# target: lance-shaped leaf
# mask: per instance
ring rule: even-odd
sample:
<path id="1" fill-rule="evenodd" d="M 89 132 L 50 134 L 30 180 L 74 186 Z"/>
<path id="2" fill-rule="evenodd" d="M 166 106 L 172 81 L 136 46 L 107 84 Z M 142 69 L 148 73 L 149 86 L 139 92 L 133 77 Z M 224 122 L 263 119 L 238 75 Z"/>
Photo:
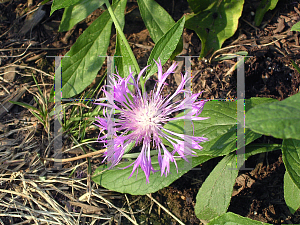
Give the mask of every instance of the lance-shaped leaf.
<path id="1" fill-rule="evenodd" d="M 62 58 L 62 98 L 69 98 L 83 91 L 86 87 L 92 83 L 101 67 L 105 59 L 106 54 L 109 43 L 111 31 L 112 21 L 107 10 L 91 24 L 77 40 L 70 50 L 65 56 L 70 56 Z M 119 8 L 123 6 L 126 2 L 125 0 L 121 0 L 112 6 L 115 11 Z"/>
<path id="2" fill-rule="evenodd" d="M 179 20 L 178 20 L 176 24 L 166 33 L 164 35 L 156 44 L 151 53 L 148 59 L 148 60 L 147 64 L 152 66 L 149 66 L 146 78 L 146 80 L 157 71 L 157 67 L 153 60 L 153 59 L 157 61 L 159 57 L 160 58 L 162 65 L 169 59 L 176 47 L 179 41 L 182 34 L 185 22 L 185 17 L 183 17 Z"/>
<path id="3" fill-rule="evenodd" d="M 284 177 L 284 195 L 285 201 L 291 213 L 294 214 L 300 206 L 300 190 L 295 184 L 291 178 L 288 172 L 286 170 Z"/>
<path id="4" fill-rule="evenodd" d="M 297 187 L 300 189 L 300 140 L 290 139 L 285 139 L 284 141 L 283 139 L 282 150 L 282 155 L 283 161 L 285 165 L 286 170 L 290 176 L 290 177 Z"/>
<path id="5" fill-rule="evenodd" d="M 59 9 L 68 7 L 74 5 L 75 5 L 81 1 L 82 0 L 53 0 L 53 2 L 51 8 L 50 16 L 51 16 L 53 12 Z"/>
<path id="6" fill-rule="evenodd" d="M 210 220 L 225 213 L 229 205 L 232 193 L 235 180 L 238 174 L 238 170 L 239 169 L 235 168 L 236 164 L 236 154 L 231 154 L 224 157 L 213 170 L 202 185 L 198 193 L 196 198 L 195 213 L 198 218 L 202 220 Z"/>
<path id="7" fill-rule="evenodd" d="M 206 179 L 202 185 L 197 195 L 196 199 L 195 212 L 197 217 L 202 220 L 210 220 L 227 212 L 227 210 L 232 196 L 233 186 L 235 183 L 239 168 L 237 168 L 237 159 L 235 153 L 231 153 L 223 158 L 214 169 Z M 279 149 L 281 146 L 276 144 L 272 145 L 264 144 L 251 144 L 248 146 L 246 146 L 245 156 L 245 160 L 251 156 L 258 153 L 271 151 Z"/>
<path id="8" fill-rule="evenodd" d="M 131 67 L 131 71 L 136 73 L 137 75 L 137 71 L 136 71 L 134 66 L 133 65 L 137 64 L 136 59 L 134 63 L 133 60 L 130 56 L 130 54 L 123 41 L 119 33 L 120 32 L 117 32 L 116 41 L 116 45 L 115 56 L 118 56 L 114 58 L 116 66 L 117 69 L 120 76 L 123 77 L 127 77 L 129 74 L 129 70 Z M 123 31 L 124 28 L 125 22 L 125 16 L 123 12 L 123 17 L 119 16 L 118 19 L 119 24 Z"/>
<path id="9" fill-rule="evenodd" d="M 173 26 L 174 26 L 175 22 L 168 12 L 155 1 L 153 0 L 138 0 L 139 9 L 144 22 L 149 32 L 151 37 L 156 44 L 164 34 Z M 183 41 L 181 37 L 171 57 L 172 58 L 173 58 L 182 51 L 183 47 Z"/>
<path id="10" fill-rule="evenodd" d="M 59 32 L 62 32 L 70 30 L 76 24 L 84 19 L 88 16 L 95 10 L 104 4 L 104 0 L 81 0 L 81 1 L 76 4 L 77 5 L 72 5 L 65 8 L 59 28 Z"/>

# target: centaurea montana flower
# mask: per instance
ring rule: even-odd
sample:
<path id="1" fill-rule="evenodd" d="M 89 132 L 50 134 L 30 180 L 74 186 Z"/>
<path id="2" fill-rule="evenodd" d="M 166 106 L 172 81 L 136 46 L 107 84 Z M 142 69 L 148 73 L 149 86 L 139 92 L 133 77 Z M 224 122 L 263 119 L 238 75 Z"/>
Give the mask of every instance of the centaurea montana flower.
<path id="1" fill-rule="evenodd" d="M 196 156 L 192 149 L 203 149 L 198 143 L 209 140 L 206 138 L 176 133 L 165 128 L 163 125 L 170 121 L 188 119 L 192 121 L 208 119 L 208 117 L 198 117 L 201 112 L 206 101 L 196 101 L 200 93 L 190 95 L 183 100 L 172 102 L 173 99 L 178 95 L 185 92 L 184 87 L 187 81 L 192 78 L 187 78 L 187 74 L 182 76 L 182 80 L 175 92 L 172 95 L 162 96 L 162 90 L 166 84 L 166 79 L 175 69 L 177 65 L 175 62 L 164 74 L 162 71 L 162 66 L 160 61 L 156 62 L 158 69 L 158 80 L 153 90 L 148 93 L 146 91 L 142 93 L 138 86 L 138 82 L 148 66 L 141 70 L 136 81 L 131 71 L 127 78 L 123 78 L 116 74 L 111 78 L 112 82 L 106 85 L 109 91 L 102 89 L 106 97 L 98 100 L 106 100 L 106 103 L 95 103 L 104 106 L 103 112 L 104 118 L 96 116 L 96 124 L 100 129 L 98 141 L 104 143 L 107 148 L 104 159 L 111 163 L 111 168 L 119 163 L 128 145 L 135 141 L 135 146 L 142 144 L 141 151 L 137 159 L 131 164 L 125 168 L 129 167 L 133 165 L 133 169 L 129 179 L 140 166 L 144 172 L 148 183 L 149 181 L 150 172 L 157 172 L 152 166 L 150 154 L 151 142 L 158 152 L 158 160 L 161 172 L 161 177 L 164 173 L 166 177 L 170 170 L 170 162 L 175 163 L 178 173 L 178 170 L 175 158 L 180 157 L 188 161 L 186 156 Z M 189 109 L 191 110 L 183 116 L 170 118 L 172 113 Z M 173 147 L 173 151 L 169 152 L 163 143 L 161 138 L 165 138 Z M 102 131 L 107 131 L 107 134 L 100 137 Z M 132 90 L 128 87 L 133 85 Z M 118 113 L 113 114 L 114 110 Z M 178 152 L 178 156 L 174 155 Z"/>

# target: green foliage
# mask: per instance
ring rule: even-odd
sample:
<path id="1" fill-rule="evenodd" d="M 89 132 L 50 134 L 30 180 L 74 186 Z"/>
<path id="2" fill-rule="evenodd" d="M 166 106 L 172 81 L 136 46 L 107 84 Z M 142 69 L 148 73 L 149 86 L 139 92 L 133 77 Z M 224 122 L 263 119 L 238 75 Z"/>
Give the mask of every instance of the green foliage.
<path id="1" fill-rule="evenodd" d="M 290 176 L 290 177 L 297 187 L 300 189 L 300 142 L 299 140 L 291 139 L 285 139 L 284 141 L 283 139 L 282 150 L 282 156 L 285 167 Z"/>
<path id="2" fill-rule="evenodd" d="M 268 10 L 272 10 L 276 7 L 278 0 L 262 0 L 256 10 L 254 21 L 256 26 L 258 26 L 260 25 L 265 14 Z"/>
<path id="3" fill-rule="evenodd" d="M 176 161 L 178 166 L 178 174 L 174 163 L 170 163 L 170 173 L 166 178 L 159 173 L 151 174 L 149 178 L 150 184 L 146 183 L 145 175 L 141 172 L 128 179 L 132 171 L 132 167 L 125 169 L 119 169 L 131 164 L 139 153 L 128 154 L 134 143 L 126 150 L 124 157 L 130 160 L 119 164 L 116 168 L 109 170 L 102 168 L 98 168 L 92 177 L 95 182 L 110 190 L 137 195 L 152 193 L 169 185 L 191 169 L 196 166 L 218 156 L 225 156 L 206 179 L 199 191 L 195 208 L 197 216 L 202 220 L 210 220 L 209 224 L 264 224 L 230 213 L 226 213 L 231 197 L 233 187 L 238 171 L 236 167 L 236 156 L 233 151 L 246 145 L 245 160 L 252 155 L 282 149 L 283 159 L 287 171 L 285 177 L 284 185 L 286 202 L 292 213 L 299 208 L 299 199 L 292 197 L 291 192 L 299 193 L 300 187 L 300 116 L 300 93 L 282 101 L 265 98 L 252 98 L 245 101 L 246 121 L 245 142 L 236 147 L 237 110 L 237 102 L 223 102 L 215 101 L 207 102 L 200 116 L 207 117 L 211 119 L 194 122 L 195 136 L 206 136 L 210 141 L 201 144 L 204 150 L 197 152 L 197 157 L 189 158 L 190 164 L 182 159 Z M 54 0 L 51 9 L 51 14 L 56 10 L 65 8 L 59 31 L 66 31 L 82 20 L 104 3 L 108 10 L 102 13 L 83 33 L 62 60 L 62 88 L 63 98 L 69 98 L 80 93 L 94 80 L 104 61 L 105 57 L 97 57 L 106 55 L 111 35 L 113 22 L 117 31 L 115 56 L 123 56 L 114 60 L 121 77 L 128 77 L 130 65 L 133 72 L 139 73 L 140 69 L 123 32 L 125 22 L 124 13 L 127 0 L 113 1 L 112 8 L 107 0 Z M 141 78 L 141 86 L 144 92 L 144 83 L 158 70 L 153 60 L 160 58 L 162 64 L 182 51 L 182 34 L 184 26 L 195 31 L 201 40 L 202 47 L 200 57 L 204 57 L 220 48 L 225 41 L 235 33 L 242 12 L 244 1 L 228 0 L 187 0 L 194 13 L 182 18 L 175 23 L 171 16 L 154 0 L 138 0 L 139 9 L 144 22 L 155 44 L 148 60 L 149 67 L 145 78 Z M 82 110 L 89 105 L 84 102 L 65 104 L 72 107 L 70 118 L 65 117 L 63 126 L 71 135 L 76 144 L 85 142 L 85 133 L 88 127 L 92 127 L 93 117 L 98 114 L 99 107 L 93 110 Z M 36 100 L 38 108 L 22 103 L 15 103 L 27 108 L 48 128 L 47 99 L 37 96 Z M 260 24 L 266 12 L 275 8 L 278 0 L 262 0 L 256 12 L 255 19 L 256 26 Z M 166 123 L 165 128 L 178 133 L 192 133 L 192 128 L 185 128 L 184 120 Z M 271 135 L 275 137 L 284 139 L 282 146 L 277 144 L 253 144 L 252 142 L 263 135 Z M 157 156 L 152 158 L 153 169 L 159 170 Z M 292 30 L 299 31 L 299 22 L 293 26 Z M 292 61 L 293 66 L 300 72 L 299 67 Z M 157 152 L 153 150 L 150 155 L 155 156 Z M 83 97 L 91 96 L 89 93 Z M 164 140 L 165 145 L 170 144 Z"/>
<path id="4" fill-rule="evenodd" d="M 77 40 L 70 50 L 66 55 L 67 57 L 62 58 L 62 98 L 69 98 L 83 91 L 86 87 L 92 83 L 101 67 L 106 57 L 98 57 L 105 55 L 109 44 L 111 31 L 112 21 L 107 10 L 102 15 L 95 20 L 83 33 Z M 122 7 L 125 11 L 126 0 L 121 0 L 112 6 L 116 11 L 121 9 Z M 119 16 L 123 16 L 121 13 Z"/>
<path id="5" fill-rule="evenodd" d="M 291 213 L 294 214 L 300 206 L 300 190 L 295 184 L 291 178 L 288 172 L 286 170 L 284 177 L 284 195 L 285 201 Z"/>
<path id="6" fill-rule="evenodd" d="M 218 217 L 213 219 L 212 221 L 207 224 L 210 225 L 221 225 L 219 224 L 226 225 L 241 225 L 239 224 L 248 225 L 268 225 L 268 223 L 264 223 L 259 221 L 248 219 L 250 218 L 243 217 L 239 215 L 235 214 L 231 212 L 228 212 Z"/>
<path id="7" fill-rule="evenodd" d="M 70 6 L 75 5 L 81 1 L 83 0 L 53 0 L 53 2 L 51 8 L 50 16 L 51 16 L 53 12 L 59 9 L 65 8 Z"/>
<path id="8" fill-rule="evenodd" d="M 81 1 L 76 4 L 77 5 L 72 5 L 65 8 L 59 28 L 59 32 L 67 31 L 71 29 L 76 24 L 84 19 L 91 14 L 94 10 L 98 8 L 104 4 L 104 0 L 81 0 Z"/>
<path id="9" fill-rule="evenodd" d="M 200 12 L 197 11 L 201 9 L 195 8 L 197 13 L 192 14 L 186 16 L 186 27 L 195 31 L 201 40 L 201 44 L 202 46 L 201 50 L 200 57 L 204 57 L 210 53 L 221 48 L 221 47 L 225 40 L 232 36 L 235 32 L 237 28 L 238 24 L 238 19 L 240 18 L 243 8 L 244 0 L 237 1 L 235 0 L 222 1 L 218 0 L 212 1 L 205 1 L 200 0 L 196 1 L 192 1 L 195 6 L 197 1 L 200 6 L 202 2 L 205 2 L 204 6 L 208 6 Z"/>
<path id="10" fill-rule="evenodd" d="M 183 17 L 175 23 L 168 32 L 166 32 L 163 36 L 157 43 L 152 50 L 147 63 L 149 65 L 151 64 L 148 69 L 147 75 L 145 79 L 146 80 L 148 80 L 156 71 L 157 73 L 157 67 L 153 60 L 154 58 L 157 62 L 160 57 L 160 59 L 162 64 L 163 64 L 167 61 L 174 51 L 179 41 L 183 31 L 185 21 L 185 17 Z"/>
<path id="11" fill-rule="evenodd" d="M 300 69 L 298 65 L 292 60 L 291 61 L 291 62 L 293 66 L 297 71 L 299 73 L 300 73 Z"/>
<path id="12" fill-rule="evenodd" d="M 167 32 L 167 31 L 173 27 L 175 23 L 171 16 L 166 12 L 164 8 L 159 5 L 156 1 L 152 0 L 138 0 L 139 9 L 145 25 L 149 32 L 151 37 L 156 44 Z M 173 58 L 182 51 L 183 47 L 183 41 L 181 37 L 180 40 L 177 45 L 171 57 L 172 58 Z"/>
<path id="13" fill-rule="evenodd" d="M 137 0 L 140 12 L 146 27 L 148 30 L 152 39 L 156 44 L 161 38 L 175 23 L 171 16 L 165 11 L 165 9 L 160 6 L 156 1 L 152 0 Z"/>
<path id="14" fill-rule="evenodd" d="M 129 74 L 129 68 L 131 68 L 131 69 L 136 75 L 139 71 L 136 70 L 134 66 L 133 68 L 132 65 L 135 65 L 136 61 L 134 62 L 131 56 L 129 55 L 131 54 L 126 47 L 125 44 L 122 39 L 119 32 L 117 30 L 116 45 L 115 56 L 119 56 L 115 58 L 114 57 L 115 62 L 118 72 L 121 77 L 127 77 Z M 123 14 L 123 15 L 118 17 L 118 21 L 121 28 L 123 31 L 125 24 L 125 15 Z"/>
<path id="15" fill-rule="evenodd" d="M 194 121 L 194 136 L 201 136 L 203 135 L 210 140 L 200 145 L 203 146 L 203 150 L 199 154 L 218 156 L 226 155 L 235 150 L 237 146 L 236 145 L 237 102 L 233 101 L 227 102 L 221 101 L 211 101 L 206 103 L 200 117 L 210 117 L 209 119 L 200 121 Z M 245 107 L 246 112 L 252 107 L 261 104 L 274 101 L 273 99 L 265 98 L 250 98 L 252 99 L 246 100 Z M 184 120 L 179 120 L 177 121 L 171 121 L 165 125 L 165 128 L 174 132 L 183 133 Z M 246 145 L 252 142 L 256 139 L 260 137 L 261 135 L 254 132 L 249 129 L 245 129 L 245 137 Z M 191 132 L 192 128 L 186 128 L 186 132 Z M 165 142 L 165 144 L 169 144 L 169 142 Z M 177 115 L 182 117 L 182 114 Z M 243 146 L 238 146 L 239 148 Z"/>
<path id="16" fill-rule="evenodd" d="M 183 160 L 178 160 L 177 163 L 179 169 L 177 174 L 175 165 L 171 162 L 170 169 L 171 173 L 166 177 L 161 177 L 160 173 L 151 174 L 149 178 L 151 185 L 146 184 L 145 174 L 139 172 L 135 180 L 135 173 L 131 179 L 127 179 L 131 173 L 132 167 L 122 170 L 116 168 L 111 170 L 105 171 L 101 168 L 98 168 L 93 177 L 93 180 L 97 183 L 109 189 L 124 193 L 137 194 L 142 194 L 151 193 L 167 186 L 192 168 L 210 159 L 221 155 L 225 155 L 235 150 L 236 150 L 236 102 L 223 102 L 213 101 L 206 103 L 200 116 L 210 116 L 210 119 L 201 121 L 202 123 L 195 122 L 195 136 L 208 136 L 210 140 L 208 142 L 201 144 L 203 146 L 208 145 L 201 151 L 197 151 L 198 157 L 189 158 L 191 161 L 191 167 L 187 168 L 183 168 L 184 165 L 190 165 Z M 273 146 L 267 145 L 252 146 L 247 152 L 247 157 L 258 153 L 278 149 L 278 145 Z M 255 98 L 246 101 L 246 111 L 259 104 L 272 101 L 272 99 L 264 98 L 265 99 Z M 165 128 L 177 132 L 182 133 L 184 125 L 183 123 L 179 123 L 174 126 L 171 122 L 165 125 Z M 246 137 L 246 145 L 261 136 L 261 135 L 248 131 Z M 154 169 L 159 169 L 157 157 L 153 157 L 152 162 Z M 121 168 L 129 165 L 133 161 L 121 163 L 118 167 Z M 222 144 L 222 140 L 227 143 L 226 134 L 231 137 L 230 138 L 229 144 Z M 217 146 L 221 144 L 221 148 Z"/>
<path id="17" fill-rule="evenodd" d="M 13 104 L 15 104 L 23 107 L 29 110 L 32 114 L 32 115 L 36 117 L 41 124 L 43 124 L 43 126 L 45 130 L 48 134 L 49 135 L 50 130 L 49 119 L 50 121 L 50 116 L 48 110 L 48 101 L 46 95 L 45 89 L 43 93 L 39 86 L 37 81 L 33 74 L 32 76 L 34 80 L 34 81 L 38 88 L 38 92 L 36 94 L 32 93 L 34 95 L 34 99 L 36 103 L 38 106 L 37 108 L 30 105 L 26 103 L 11 101 L 9 101 Z"/>
<path id="18" fill-rule="evenodd" d="M 206 179 L 202 185 L 197 195 L 196 199 L 195 212 L 197 217 L 202 220 L 208 221 L 214 218 L 223 214 L 227 211 L 231 198 L 232 194 L 233 186 L 237 177 L 239 168 L 237 168 L 237 158 L 236 154 L 232 153 L 223 158 L 214 169 Z M 251 144 L 246 146 L 245 154 L 244 156 L 246 161 L 250 156 L 260 153 L 272 151 L 280 149 L 281 145 L 273 144 L 274 145 L 266 144 Z"/>
<path id="19" fill-rule="evenodd" d="M 279 102 L 279 101 L 267 104 L 262 104 L 252 109 L 247 112 L 246 117 L 246 126 L 255 132 L 262 134 L 274 136 L 274 137 L 283 139 L 290 138 L 300 139 L 300 92 L 284 100 Z"/>
<path id="20" fill-rule="evenodd" d="M 149 193 L 153 193 L 169 185 L 187 172 L 192 168 L 213 158 L 209 156 L 199 156 L 191 159 L 191 165 L 182 159 L 176 161 L 178 168 L 178 174 L 174 163 L 170 163 L 170 173 L 167 177 L 163 176 L 158 172 L 150 175 L 149 180 L 149 185 L 146 181 L 145 174 L 141 170 L 136 176 L 136 172 L 131 178 L 128 179 L 132 171 L 132 167 L 125 169 L 121 169 L 126 166 L 127 166 L 133 162 L 127 162 L 121 163 L 113 169 L 106 171 L 99 167 L 95 172 L 92 177 L 93 181 L 110 190 L 116 191 L 122 193 L 128 193 L 134 195 L 143 195 Z M 158 171 L 159 167 L 157 157 L 152 157 L 152 164 L 154 169 Z"/>
<path id="21" fill-rule="evenodd" d="M 209 7 L 209 5 L 210 5 L 217 1 L 215 0 L 188 0 L 188 3 L 194 13 L 197 14 L 201 12 Z"/>
<path id="22" fill-rule="evenodd" d="M 231 154 L 224 157 L 213 170 L 202 185 L 198 193 L 196 198 L 195 213 L 198 218 L 202 220 L 210 220 L 217 216 L 219 216 L 226 212 L 229 205 L 232 194 L 234 182 L 238 174 L 238 168 L 236 168 L 236 154 Z"/>
<path id="23" fill-rule="evenodd" d="M 257 143 L 252 143 L 246 146 L 245 155 L 245 159 L 247 159 L 251 156 L 261 153 L 269 152 L 281 149 L 281 144 L 275 144 Z"/>
<path id="24" fill-rule="evenodd" d="M 291 213 L 294 214 L 300 206 L 300 189 L 296 186 L 288 172 L 285 172 L 284 177 L 284 197 L 286 204 L 288 207 Z"/>
<path id="25" fill-rule="evenodd" d="M 291 27 L 291 31 L 300 31 L 300 22 L 299 22 L 295 24 L 294 24 L 292 28 Z"/>

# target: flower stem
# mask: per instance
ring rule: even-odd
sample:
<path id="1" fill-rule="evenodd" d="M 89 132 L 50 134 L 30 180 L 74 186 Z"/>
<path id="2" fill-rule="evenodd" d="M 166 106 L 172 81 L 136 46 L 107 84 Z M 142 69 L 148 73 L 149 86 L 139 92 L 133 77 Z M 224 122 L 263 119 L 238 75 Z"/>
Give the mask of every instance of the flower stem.
<path id="1" fill-rule="evenodd" d="M 125 46 L 134 65 L 133 65 L 137 73 L 141 72 L 140 71 L 140 69 L 135 57 L 130 46 L 127 41 L 125 36 L 120 26 L 118 21 L 117 20 L 110 4 L 108 0 L 106 0 L 105 3 L 107 7 L 109 13 L 114 23 L 115 27 L 119 34 Z M 144 84 L 145 83 L 144 79 L 141 79 L 142 82 L 141 83 L 143 93 L 145 91 Z"/>

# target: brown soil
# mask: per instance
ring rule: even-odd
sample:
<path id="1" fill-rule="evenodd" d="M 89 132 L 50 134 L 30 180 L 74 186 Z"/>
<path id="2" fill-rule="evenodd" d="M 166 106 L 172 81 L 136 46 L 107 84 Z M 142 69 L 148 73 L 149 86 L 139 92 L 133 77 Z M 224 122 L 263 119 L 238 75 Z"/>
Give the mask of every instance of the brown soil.
<path id="1" fill-rule="evenodd" d="M 290 31 L 291 26 L 300 20 L 300 3 L 291 0 L 285 1 L 280 1 L 273 11 L 267 12 L 260 27 L 252 26 L 254 18 L 252 14 L 260 1 L 246 0 L 243 13 L 236 34 L 231 38 L 225 41 L 223 47 L 229 47 L 215 54 L 234 53 L 241 51 L 248 51 L 249 59 L 245 62 L 246 84 L 246 98 L 258 96 L 275 98 L 281 100 L 299 92 L 300 86 L 300 75 L 290 63 L 291 59 L 300 65 L 300 56 L 299 33 Z M 59 9 L 49 18 L 50 5 L 45 6 L 46 15 L 32 30 L 25 27 L 23 18 L 16 20 L 39 4 L 36 2 L 31 6 L 24 0 L 4 1 L 0 5 L 1 16 L 0 39 L 1 56 L 21 55 L 19 58 L 1 58 L 0 65 L 2 74 L 6 64 L 13 63 L 38 68 L 50 74 L 54 72 L 53 59 L 44 56 L 64 55 L 77 38 L 91 22 L 101 14 L 101 9 L 97 10 L 85 20 L 77 25 L 72 32 L 57 33 L 58 27 L 63 11 Z M 283 178 L 285 170 L 280 150 L 260 156 L 253 156 L 246 163 L 247 167 L 256 168 L 261 165 L 257 171 L 240 171 L 239 179 L 249 179 L 252 185 L 243 187 L 236 182 L 235 188 L 240 190 L 232 198 L 228 211 L 260 221 L 276 224 L 293 224 L 300 223 L 300 209 L 292 216 L 285 203 L 283 193 Z M 216 158 L 199 166 L 200 170 L 192 170 L 169 186 L 151 195 L 167 208 L 185 224 L 199 224 L 200 222 L 195 215 L 194 208 L 197 192 L 206 178 L 221 158 Z M 226 98 L 236 98 L 236 71 L 231 71 L 232 66 L 236 63 L 236 59 L 217 61 L 193 59 L 192 65 L 193 73 L 193 92 L 203 91 L 203 97 L 211 99 Z M 145 66 L 154 44 L 139 15 L 136 1 L 128 1 L 126 20 L 124 32 L 131 46 L 140 66 Z M 177 224 L 174 220 L 145 196 L 141 196 L 139 200 L 130 206 L 135 210 L 144 209 L 136 217 L 140 224 L 143 220 L 147 224 Z M 0 117 L 1 134 L 22 127 L 24 123 L 36 122 L 34 118 L 27 111 L 17 105 Z M 9 82 L 0 81 L 1 87 L 0 100 L 20 89 L 22 84 L 34 84 L 32 79 L 19 73 L 4 78 L 13 80 Z M 176 21 L 189 9 L 186 0 L 172 0 L 164 1 L 156 1 L 163 6 Z M 183 39 L 186 45 L 185 54 L 195 56 L 200 55 L 201 43 L 194 31 L 184 29 Z M 34 139 L 40 144 L 38 153 L 43 154 L 49 143 L 43 129 L 37 129 Z M 10 134 L 7 138 L 15 140 L 19 145 L 27 134 L 23 132 Z M 18 100 L 29 103 L 34 102 L 31 94 L 27 92 Z M 280 140 L 268 137 L 262 137 L 256 142 L 280 143 Z M 54 83 L 51 78 L 38 75 L 38 83 Z M 115 35 L 114 34 L 107 55 L 114 55 Z M 173 88 L 178 83 L 176 76 L 168 81 Z M 63 204 L 65 197 L 58 194 L 55 199 Z M 29 161 L 19 168 L 25 171 L 29 168 Z M 12 218 L 1 218 L 5 224 L 11 223 Z M 24 69 L 21 73 L 30 75 L 31 71 Z M 0 183 L 2 190 L 10 187 Z M 130 196 L 129 201 L 135 200 L 137 196 Z M 117 200 L 116 204 L 122 205 L 123 201 Z M 49 94 L 51 86 L 45 86 Z M 14 171 L 15 166 L 10 166 L 9 170 Z M 83 193 L 76 193 L 76 197 L 80 197 Z M 31 37 L 31 46 L 25 51 L 28 46 Z M 72 167 L 72 164 L 66 164 L 66 168 Z M 103 69 L 99 73 L 100 78 L 103 74 Z M 13 223 L 21 221 L 14 218 Z M 71 143 L 66 139 L 66 146 Z M 94 160 L 95 164 L 100 160 Z M 128 224 L 123 220 L 122 224 Z M 18 152 L 23 150 L 14 149 Z"/>

